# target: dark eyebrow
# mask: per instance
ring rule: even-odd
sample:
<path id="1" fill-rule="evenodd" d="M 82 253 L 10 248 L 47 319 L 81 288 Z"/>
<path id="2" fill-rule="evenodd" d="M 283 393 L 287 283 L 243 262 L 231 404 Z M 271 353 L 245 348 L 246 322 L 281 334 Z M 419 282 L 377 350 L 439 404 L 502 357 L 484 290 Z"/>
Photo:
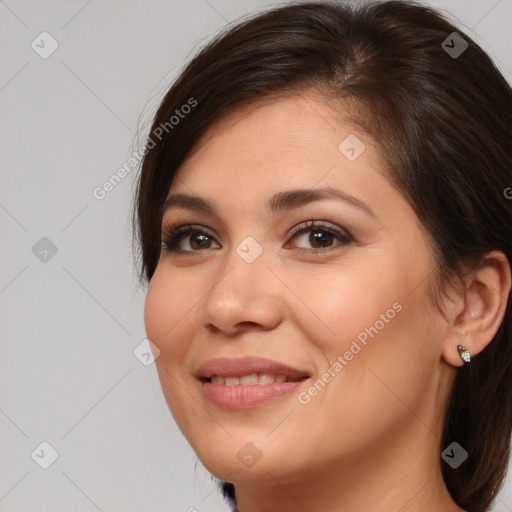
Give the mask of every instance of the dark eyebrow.
<path id="1" fill-rule="evenodd" d="M 349 194 L 336 189 L 328 188 L 302 189 L 297 189 L 280 192 L 271 197 L 266 206 L 268 211 L 275 214 L 284 211 L 289 211 L 312 202 L 325 199 L 336 199 L 350 204 L 371 216 L 376 217 L 374 211 L 361 200 Z M 178 193 L 170 196 L 166 199 L 162 207 L 163 214 L 170 209 L 179 207 L 209 214 L 219 217 L 218 211 L 215 205 L 210 201 L 199 196 Z"/>

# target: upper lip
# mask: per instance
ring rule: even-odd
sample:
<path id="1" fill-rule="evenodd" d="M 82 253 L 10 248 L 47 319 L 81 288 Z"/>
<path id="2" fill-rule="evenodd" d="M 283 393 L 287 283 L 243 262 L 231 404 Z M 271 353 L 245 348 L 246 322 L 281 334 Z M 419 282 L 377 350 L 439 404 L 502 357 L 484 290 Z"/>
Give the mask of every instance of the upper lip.
<path id="1" fill-rule="evenodd" d="M 306 372 L 299 369 L 293 368 L 279 362 L 268 359 L 256 357 L 245 357 L 243 358 L 218 358 L 210 360 L 201 365 L 197 371 L 196 376 L 200 379 L 204 380 L 209 378 L 213 375 L 228 377 L 233 377 L 253 374 L 256 373 L 264 373 L 276 375 L 283 375 L 291 379 L 298 379 L 310 376 Z"/>

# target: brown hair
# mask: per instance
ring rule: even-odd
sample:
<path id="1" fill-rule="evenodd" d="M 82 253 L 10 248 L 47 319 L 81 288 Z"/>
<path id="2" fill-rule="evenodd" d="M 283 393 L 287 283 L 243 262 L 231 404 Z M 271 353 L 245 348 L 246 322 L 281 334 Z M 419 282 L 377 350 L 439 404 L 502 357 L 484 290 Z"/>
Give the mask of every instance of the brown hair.
<path id="1" fill-rule="evenodd" d="M 148 150 L 141 167 L 133 219 L 139 248 L 140 280 L 150 281 L 160 257 L 162 206 L 176 170 L 193 149 L 200 135 L 227 112 L 239 107 L 294 91 L 300 92 L 313 87 L 330 100 L 350 102 L 355 121 L 377 141 L 386 176 L 407 199 L 428 231 L 437 263 L 433 276 L 433 304 L 439 309 L 439 298 L 448 283 L 463 276 L 463 269 L 474 268 L 486 252 L 499 249 L 512 261 L 512 206 L 503 193 L 512 183 L 512 89 L 487 54 L 466 34 L 433 9 L 408 1 L 391 1 L 355 6 L 325 1 L 298 2 L 261 13 L 230 27 L 205 46 L 188 64 L 166 94 L 154 118 L 151 133 L 167 123 L 166 134 Z M 509 299 L 504 319 L 492 342 L 468 364 L 458 369 L 446 415 L 440 451 L 456 440 L 468 453 L 468 459 L 456 470 L 442 462 L 443 476 L 454 502 L 469 512 L 487 512 L 502 485 L 508 464 L 512 419 L 512 311 Z M 198 104 L 175 126 L 169 126 L 170 117 L 191 99 Z M 456 30 L 469 47 L 456 57 L 447 50 L 455 44 L 448 37 Z M 224 495 L 235 497 L 232 484 L 223 483 Z"/>

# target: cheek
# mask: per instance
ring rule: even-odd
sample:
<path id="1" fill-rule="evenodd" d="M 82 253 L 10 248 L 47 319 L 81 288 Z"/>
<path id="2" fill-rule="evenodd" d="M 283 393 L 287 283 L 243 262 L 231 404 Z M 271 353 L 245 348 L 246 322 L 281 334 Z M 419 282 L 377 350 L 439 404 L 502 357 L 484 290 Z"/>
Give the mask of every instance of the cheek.
<path id="1" fill-rule="evenodd" d="M 163 393 L 169 408 L 176 422 L 184 432 L 188 432 L 196 414 L 195 409 L 189 405 L 190 395 L 183 391 L 182 375 L 180 374 L 187 351 L 190 334 L 186 332 L 187 326 L 187 313 L 192 313 L 193 305 L 197 302 L 197 298 L 191 293 L 183 292 L 191 289 L 183 285 L 179 278 L 179 273 L 172 273 L 171 277 L 163 268 L 158 267 L 147 289 L 144 310 L 144 320 L 147 337 L 159 348 L 160 353 L 155 362 Z"/>
<path id="2" fill-rule="evenodd" d="M 314 314 L 305 315 L 301 321 L 301 329 L 306 333 L 306 338 L 317 346 L 323 356 L 321 365 L 318 369 L 320 374 L 333 367 L 339 356 L 343 357 L 343 369 L 338 365 L 337 375 L 342 375 L 332 387 L 342 386 L 345 392 L 350 389 L 352 396 L 370 395 L 372 389 L 385 387 L 374 375 L 379 375 L 395 389 L 411 388 L 410 383 L 418 383 L 418 379 L 429 361 L 434 364 L 438 353 L 432 340 L 436 337 L 435 327 L 429 322 L 430 314 L 427 289 L 427 280 L 421 281 L 421 275 L 414 271 L 407 271 L 390 261 L 388 265 L 367 265 L 358 269 L 352 267 L 350 271 L 333 270 L 332 272 L 303 278 L 302 294 Z"/>
<path id="3" fill-rule="evenodd" d="M 426 281 L 411 293 L 411 277 L 403 274 L 389 272 L 387 276 L 378 276 L 370 271 L 363 274 L 331 280 L 329 286 L 316 296 L 308 295 L 321 313 L 322 319 L 335 333 L 328 336 L 316 337 L 318 347 L 324 355 L 324 367 L 320 368 L 323 373 L 329 370 L 336 375 L 325 387 L 317 386 L 322 390 L 314 400 L 330 411 L 330 419 L 334 425 L 343 424 L 351 436 L 374 436 L 377 423 L 384 429 L 390 428 L 400 418 L 412 418 L 410 410 L 416 410 L 420 400 L 430 385 L 431 377 L 429 372 L 438 363 L 439 349 L 433 341 L 436 337 L 436 327 L 428 322 L 430 315 Z"/>
<path id="4" fill-rule="evenodd" d="M 186 347 L 185 337 L 182 331 L 186 324 L 187 313 L 191 313 L 197 299 L 190 290 L 190 282 L 186 283 L 179 277 L 179 273 L 174 273 L 171 277 L 162 267 L 158 267 L 149 284 L 146 296 L 144 310 L 144 320 L 147 337 L 160 349 L 161 353 L 156 363 L 165 361 L 172 351 L 173 358 Z"/>
<path id="5" fill-rule="evenodd" d="M 433 264 L 430 253 L 422 237 L 415 231 L 405 233 L 407 239 L 415 242 L 406 246 L 395 240 L 380 249 L 352 252 L 341 267 L 323 270 L 316 276 L 310 276 L 304 280 L 306 288 L 303 293 L 321 321 L 316 324 L 324 327 L 322 331 L 326 333 L 324 349 L 335 356 L 348 350 L 354 340 L 362 342 L 362 346 L 369 346 L 370 340 L 381 340 L 380 346 L 386 345 L 386 350 L 395 349 L 403 350 L 401 343 L 413 337 L 420 331 L 427 336 L 431 328 L 428 321 L 430 312 L 428 293 L 429 274 Z M 388 337 L 394 339 L 384 343 Z"/>
<path id="6" fill-rule="evenodd" d="M 348 269 L 334 269 L 328 272 L 324 271 L 315 276 L 303 277 L 300 286 L 297 282 L 297 294 L 310 309 L 310 314 L 304 316 L 301 328 L 308 333 L 308 339 L 316 343 L 322 351 L 332 359 L 348 350 L 353 340 L 359 339 L 364 342 L 365 336 L 369 337 L 368 330 L 375 333 L 374 326 L 380 332 L 384 332 L 399 314 L 399 310 L 403 299 L 402 284 L 399 278 L 391 272 L 381 274 L 378 269 L 352 267 Z"/>
<path id="7" fill-rule="evenodd" d="M 162 333 L 172 325 L 169 321 L 170 320 L 165 312 L 173 311 L 172 302 L 164 291 L 156 272 L 148 287 L 145 301 L 144 312 L 144 321 L 147 337 L 162 350 L 161 341 Z"/>

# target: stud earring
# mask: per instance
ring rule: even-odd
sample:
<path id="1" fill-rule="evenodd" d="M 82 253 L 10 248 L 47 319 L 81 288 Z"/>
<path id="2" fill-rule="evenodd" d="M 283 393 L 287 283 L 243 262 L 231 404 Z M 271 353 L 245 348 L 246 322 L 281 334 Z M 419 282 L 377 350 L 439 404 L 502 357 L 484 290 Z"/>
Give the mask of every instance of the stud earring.
<path id="1" fill-rule="evenodd" d="M 459 354 L 464 363 L 470 363 L 471 361 L 471 355 L 468 349 L 465 347 L 461 345 L 458 345 L 457 349 L 458 347 Z"/>

